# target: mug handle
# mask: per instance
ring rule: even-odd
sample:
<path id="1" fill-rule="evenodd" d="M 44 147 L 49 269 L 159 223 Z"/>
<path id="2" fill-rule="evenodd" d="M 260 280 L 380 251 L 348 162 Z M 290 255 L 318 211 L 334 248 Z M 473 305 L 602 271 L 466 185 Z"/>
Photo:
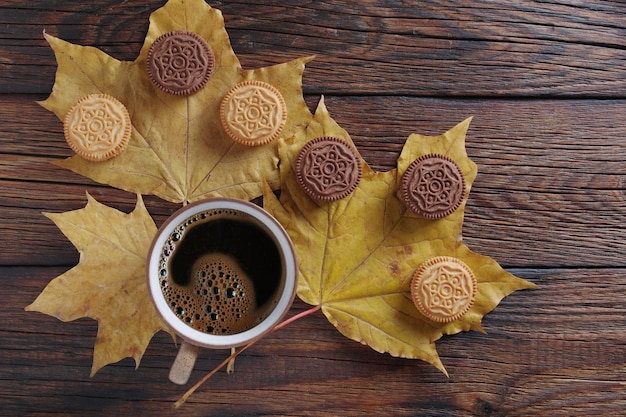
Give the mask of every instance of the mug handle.
<path id="1" fill-rule="evenodd" d="M 171 382 L 179 385 L 183 385 L 187 383 L 194 366 L 197 357 L 201 349 L 201 348 L 183 340 L 176 357 L 170 369 L 169 378 Z"/>

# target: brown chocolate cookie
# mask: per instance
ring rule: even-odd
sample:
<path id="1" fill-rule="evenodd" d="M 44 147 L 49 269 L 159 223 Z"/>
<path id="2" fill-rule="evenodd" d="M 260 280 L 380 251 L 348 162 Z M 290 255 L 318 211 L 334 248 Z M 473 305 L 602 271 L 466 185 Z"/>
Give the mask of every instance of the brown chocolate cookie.
<path id="1" fill-rule="evenodd" d="M 460 168 L 454 160 L 443 155 L 429 154 L 417 159 L 408 167 L 401 180 L 400 189 L 403 201 L 410 210 L 421 217 L 434 220 L 447 216 L 456 210 L 460 205 L 465 195 L 465 180 Z"/>
<path id="2" fill-rule="evenodd" d="M 163 34 L 156 39 L 150 48 L 147 58 L 147 71 L 152 82 L 163 91 L 173 95 L 190 95 L 205 87 L 213 73 L 215 57 L 212 50 L 205 40 L 195 33 L 186 31 L 174 31 Z"/>
<path id="3" fill-rule="evenodd" d="M 361 178 L 362 168 L 360 157 L 352 145 L 342 139 L 334 137 L 319 137 L 307 143 L 298 154 L 296 165 L 296 172 L 297 180 L 302 189 L 314 200 L 327 201 L 334 201 L 344 198 L 355 190 Z"/>

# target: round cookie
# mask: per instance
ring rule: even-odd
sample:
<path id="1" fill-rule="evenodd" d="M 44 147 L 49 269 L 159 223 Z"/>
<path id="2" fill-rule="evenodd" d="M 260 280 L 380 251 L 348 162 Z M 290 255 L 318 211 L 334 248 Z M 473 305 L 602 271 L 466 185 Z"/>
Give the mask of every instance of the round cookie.
<path id="1" fill-rule="evenodd" d="M 307 143 L 299 152 L 296 162 L 296 177 L 300 186 L 312 199 L 322 201 L 335 201 L 346 197 L 356 189 L 361 178 L 362 172 L 362 166 L 360 158 L 353 146 L 343 139 L 325 136 L 317 138 Z"/>
<path id="2" fill-rule="evenodd" d="M 116 99 L 106 94 L 92 94 L 83 97 L 69 110 L 64 119 L 64 133 L 67 143 L 74 152 L 83 158 L 93 161 L 103 161 L 118 155 L 126 146 L 131 134 L 131 123 L 129 113 L 123 104 Z"/>
<path id="3" fill-rule="evenodd" d="M 215 58 L 212 50 L 205 40 L 195 33 L 187 31 L 172 31 L 159 36 L 150 47 L 147 58 L 146 67 L 148 74 L 153 84 L 163 91 L 173 95 L 185 96 L 190 95 L 205 87 L 214 72 Z"/>
<path id="4" fill-rule="evenodd" d="M 411 285 L 411 292 L 414 303 L 420 312 L 429 319 L 436 322 L 445 323 L 451 322 L 463 316 L 473 305 L 477 289 L 477 282 L 473 271 L 462 261 L 454 257 L 441 256 L 432 258 L 421 264 L 415 273 Z"/>
<path id="5" fill-rule="evenodd" d="M 220 108 L 220 116 L 222 124 L 226 132 L 234 141 L 247 146 L 258 146 L 263 145 L 277 138 L 284 126 L 287 118 L 287 107 L 282 95 L 274 86 L 261 81 L 252 80 L 239 83 L 232 87 L 223 99 Z"/>
<path id="6" fill-rule="evenodd" d="M 448 157 L 436 154 L 429 154 L 421 157 L 410 164 L 402 177 L 400 187 L 402 198 L 405 204 L 412 212 L 421 217 L 433 220 L 439 219 L 449 215 L 459 207 L 465 195 L 465 181 L 462 171 L 455 161 Z"/>

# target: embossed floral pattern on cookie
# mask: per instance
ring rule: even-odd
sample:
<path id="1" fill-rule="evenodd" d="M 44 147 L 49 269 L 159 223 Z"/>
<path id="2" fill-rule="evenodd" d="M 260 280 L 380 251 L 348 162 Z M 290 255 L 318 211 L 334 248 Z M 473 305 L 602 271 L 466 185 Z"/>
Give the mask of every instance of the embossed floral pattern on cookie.
<path id="1" fill-rule="evenodd" d="M 403 200 L 407 207 L 418 216 L 429 219 L 438 219 L 449 215 L 459 207 L 465 195 L 465 180 L 461 170 L 454 160 L 443 155 L 429 154 L 416 159 L 408 168 L 402 177 L 400 188 Z"/>
<path id="2" fill-rule="evenodd" d="M 160 89 L 170 94 L 177 95 L 190 95 L 205 87 L 213 72 L 215 58 L 212 50 L 205 40 L 195 33 L 186 31 L 174 31 L 163 34 L 156 39 L 149 50 L 146 64 L 148 73 L 152 82 Z"/>
<path id="3" fill-rule="evenodd" d="M 477 288 L 476 278 L 472 270 L 462 261 L 454 257 L 440 256 L 432 258 L 420 265 L 413 278 L 411 289 L 413 300 L 417 308 L 429 319 L 438 322 L 451 322 L 461 317 L 470 309 L 473 304 Z"/>
<path id="4" fill-rule="evenodd" d="M 109 159 L 118 154 L 125 148 L 130 137 L 131 129 L 130 117 L 124 105 L 116 99 L 106 94 L 91 94 L 80 99 L 69 111 L 64 120 L 64 132 L 67 143 L 74 152 L 83 158 L 94 161 L 103 161 Z"/>
<path id="5" fill-rule="evenodd" d="M 303 190 L 313 199 L 324 201 L 335 201 L 346 197 L 355 190 L 361 178 L 362 170 L 360 158 L 353 146 L 344 140 L 336 137 L 319 137 L 307 143 L 300 152 L 296 161 L 296 172 L 297 180 Z"/>
<path id="6" fill-rule="evenodd" d="M 228 135 L 237 142 L 249 146 L 257 146 L 265 144 L 275 139 L 283 129 L 287 116 L 287 107 L 282 95 L 276 88 L 269 84 L 261 81 L 252 80 L 242 82 L 234 86 L 227 94 L 221 102 L 220 111 L 221 122 Z"/>

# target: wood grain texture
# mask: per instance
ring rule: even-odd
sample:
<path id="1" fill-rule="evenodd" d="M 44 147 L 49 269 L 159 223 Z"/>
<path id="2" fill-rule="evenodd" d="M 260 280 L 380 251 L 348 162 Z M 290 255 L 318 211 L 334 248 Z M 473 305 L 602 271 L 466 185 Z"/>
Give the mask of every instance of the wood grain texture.
<path id="1" fill-rule="evenodd" d="M 245 67 L 257 67 L 313 54 L 318 57 L 311 65 L 305 80 L 306 92 L 332 94 L 388 94 L 391 90 L 404 95 L 437 96 L 546 96 L 610 97 L 626 86 L 626 34 L 623 22 L 623 6 L 620 2 L 598 1 L 589 6 L 567 1 L 519 1 L 473 0 L 454 6 L 444 1 L 331 2 L 290 0 L 285 2 L 216 2 L 211 4 L 223 11 L 235 51 Z M 0 81 L 0 92 L 47 93 L 53 83 L 54 57 L 43 39 L 42 29 L 71 42 L 99 47 L 119 60 L 134 60 L 143 42 L 149 13 L 164 2 L 116 1 L 111 0 L 95 2 L 38 0 L 30 2 L 13 1 L 0 5 L 0 20 L 7 32 L 0 40 L 0 70 L 4 75 Z"/>
<path id="2" fill-rule="evenodd" d="M 235 375 L 217 374 L 184 406 L 186 416 L 244 416 L 267 415 L 294 416 L 622 416 L 626 407 L 626 233 L 623 226 L 626 209 L 626 124 L 626 23 L 623 3 L 616 1 L 534 1 L 470 0 L 465 2 L 423 1 L 261 1 L 218 1 L 210 3 L 223 11 L 233 48 L 247 69 L 316 53 L 304 73 L 306 101 L 313 110 L 322 95 L 333 118 L 349 132 L 366 161 L 377 170 L 393 169 L 405 139 L 412 133 L 437 135 L 473 115 L 467 139 L 468 152 L 480 171 L 472 189 L 465 216 L 464 240 L 472 250 L 492 257 L 513 273 L 539 285 L 537 289 L 514 293 L 482 321 L 487 334 L 472 332 L 438 340 L 437 347 L 450 379 L 423 362 L 392 358 L 342 337 L 319 312 L 293 324 L 260 342 L 237 360 Z M 72 42 L 98 47 L 120 60 L 133 60 L 141 47 L 151 12 L 165 1 L 4 0 L 0 6 L 0 224 L 7 245 L 0 253 L 0 278 L 4 300 L 0 305 L 0 416 L 173 415 L 171 405 L 185 390 L 166 381 L 176 348 L 167 334 L 157 334 L 137 370 L 130 358 L 106 367 L 89 379 L 97 323 L 86 318 L 67 324 L 48 316 L 24 311 L 50 280 L 76 265 L 79 254 L 43 212 L 60 212 L 83 208 L 87 191 L 103 203 L 127 212 L 134 208 L 136 196 L 95 183 L 51 164 L 72 154 L 63 138 L 61 122 L 35 103 L 50 94 L 56 69 L 54 55 L 42 37 L 43 30 Z M 179 207 L 152 197 L 143 198 L 158 225 Z M 201 357 L 192 379 L 198 379 L 224 358 L 227 352 L 208 352 Z M 292 315 L 308 308 L 297 300 Z"/>
<path id="3" fill-rule="evenodd" d="M 622 269 L 591 271 L 573 269 L 518 269 L 511 271 L 540 285 L 540 289 L 520 293 L 506 299 L 483 323 L 487 334 L 469 333 L 443 339 L 438 344 L 438 350 L 450 375 L 448 379 L 426 363 L 384 356 L 344 338 L 319 314 L 308 317 L 265 339 L 238 359 L 235 374 L 218 373 L 201 391 L 191 398 L 184 410 L 191 415 L 422 415 L 442 416 L 507 415 L 617 415 L 626 405 L 624 393 L 623 321 L 614 317 L 626 313 L 624 305 L 616 306 L 611 293 L 626 291 Z M 176 348 L 168 336 L 160 333 L 151 344 L 138 370 L 130 359 L 107 367 L 90 380 L 91 353 L 96 327 L 95 322 L 88 320 L 65 324 L 44 315 L 27 313 L 13 307 L 29 303 L 50 278 L 64 271 L 59 267 L 2 267 L 2 286 L 9 289 L 9 303 L 2 304 L 3 325 L 0 329 L 1 366 L 4 374 L 0 396 L 6 415 L 17 415 L 27 409 L 33 416 L 62 411 L 68 414 L 92 413 L 103 415 L 119 412 L 162 415 L 170 415 L 169 408 L 183 391 L 167 381 L 167 372 Z M 202 356 L 192 376 L 194 380 L 210 370 L 226 353 L 217 351 Z M 307 308 L 302 302 L 295 302 L 293 314 Z M 559 304 L 555 304 L 555 294 L 559 294 Z"/>

